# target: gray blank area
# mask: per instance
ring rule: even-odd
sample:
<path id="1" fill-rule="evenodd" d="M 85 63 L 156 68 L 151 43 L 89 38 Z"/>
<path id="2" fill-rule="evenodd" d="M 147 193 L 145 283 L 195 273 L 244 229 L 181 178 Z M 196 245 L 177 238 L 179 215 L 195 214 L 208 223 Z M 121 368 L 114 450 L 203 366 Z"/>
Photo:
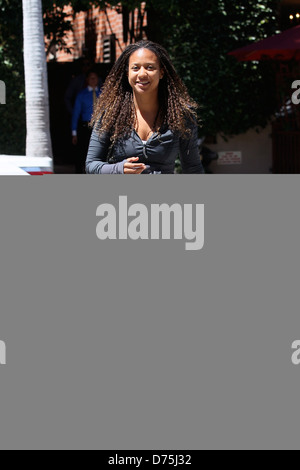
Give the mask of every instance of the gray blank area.
<path id="1" fill-rule="evenodd" d="M 266 449 L 299 449 L 299 402 L 300 368 L 291 364 L 291 343 L 300 338 L 299 302 L 300 234 L 300 183 L 297 175 L 191 175 L 126 177 L 122 176 L 57 175 L 30 178 L 0 177 L 1 260 L 0 267 L 0 338 L 7 344 L 7 366 L 0 366 L 0 449 Z M 96 236 L 96 208 L 103 203 L 117 204 L 119 195 L 127 195 L 129 203 L 205 204 L 205 243 L 203 251 L 186 252 L 183 241 L 100 241 Z"/>

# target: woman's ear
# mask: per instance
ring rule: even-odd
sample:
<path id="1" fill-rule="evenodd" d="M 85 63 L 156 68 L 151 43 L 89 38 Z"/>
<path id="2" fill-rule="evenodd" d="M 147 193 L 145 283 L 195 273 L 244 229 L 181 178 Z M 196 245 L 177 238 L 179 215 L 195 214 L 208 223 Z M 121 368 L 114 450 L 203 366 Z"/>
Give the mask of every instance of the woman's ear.
<path id="1" fill-rule="evenodd" d="M 165 73 L 164 69 L 161 69 L 160 74 L 160 79 L 162 79 L 163 78 Z"/>

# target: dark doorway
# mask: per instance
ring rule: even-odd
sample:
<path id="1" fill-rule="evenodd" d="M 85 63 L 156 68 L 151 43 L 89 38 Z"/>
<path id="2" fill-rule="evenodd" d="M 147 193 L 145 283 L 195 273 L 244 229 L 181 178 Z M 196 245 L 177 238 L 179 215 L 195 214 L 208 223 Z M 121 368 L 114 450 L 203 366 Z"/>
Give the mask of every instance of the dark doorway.
<path id="1" fill-rule="evenodd" d="M 48 67 L 49 96 L 50 108 L 50 124 L 53 152 L 54 171 L 57 173 L 74 173 L 74 149 L 71 140 L 71 117 L 66 108 L 64 99 L 65 93 L 70 82 L 73 77 L 80 73 L 76 62 L 63 63 L 53 62 L 49 62 Z M 96 68 L 103 82 L 104 82 L 111 68 L 111 64 L 97 64 L 93 67 Z"/>

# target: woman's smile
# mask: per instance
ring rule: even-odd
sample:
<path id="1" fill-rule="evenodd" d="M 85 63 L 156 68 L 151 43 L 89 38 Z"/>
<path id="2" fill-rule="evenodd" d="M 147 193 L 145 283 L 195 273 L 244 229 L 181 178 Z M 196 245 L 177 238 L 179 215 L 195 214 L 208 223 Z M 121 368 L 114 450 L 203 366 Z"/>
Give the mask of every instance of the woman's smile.
<path id="1" fill-rule="evenodd" d="M 135 83 L 143 88 L 150 84 L 149 80 L 148 82 L 138 82 L 140 81 L 137 82 Z"/>

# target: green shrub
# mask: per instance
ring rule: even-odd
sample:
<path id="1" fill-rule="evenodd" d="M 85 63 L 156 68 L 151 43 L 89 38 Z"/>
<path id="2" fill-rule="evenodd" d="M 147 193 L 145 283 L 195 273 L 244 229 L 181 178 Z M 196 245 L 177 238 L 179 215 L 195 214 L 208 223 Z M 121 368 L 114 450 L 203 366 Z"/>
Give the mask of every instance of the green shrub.
<path id="1" fill-rule="evenodd" d="M 6 85 L 6 105 L 0 105 L 0 154 L 25 155 L 25 137 L 26 131 L 25 108 L 25 91 L 23 66 L 22 35 L 22 8 L 19 0 L 0 0 L 1 23 L 0 24 L 0 80 L 4 81 Z"/>
<path id="2" fill-rule="evenodd" d="M 25 137 L 26 131 L 25 108 L 24 83 L 24 79 L 19 72 L 14 71 L 11 65 L 0 63 L 0 79 L 6 83 L 6 105 L 0 105 L 0 154 L 23 155 L 25 154 Z"/>

